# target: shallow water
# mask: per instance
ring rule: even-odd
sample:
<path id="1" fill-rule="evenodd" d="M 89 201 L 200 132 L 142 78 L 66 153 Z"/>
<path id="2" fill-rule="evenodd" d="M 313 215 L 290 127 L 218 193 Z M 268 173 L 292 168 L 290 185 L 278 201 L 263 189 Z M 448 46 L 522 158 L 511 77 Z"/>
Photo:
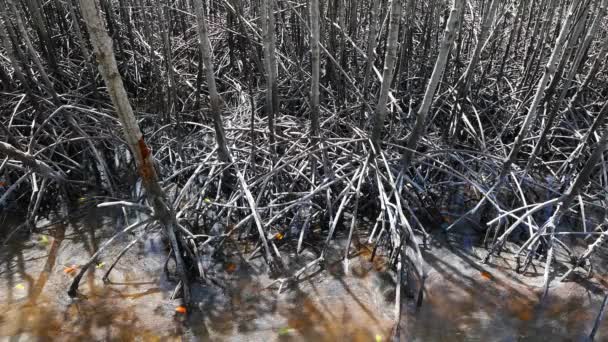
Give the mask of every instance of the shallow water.
<path id="1" fill-rule="evenodd" d="M 308 341 L 387 341 L 394 326 L 394 279 L 386 269 L 384 256 L 380 255 L 370 262 L 371 250 L 367 245 L 357 243 L 346 275 L 340 257 L 342 240 L 338 238 L 324 268 L 314 267 L 295 283 L 286 284 L 280 294 L 263 263 L 260 259 L 244 262 L 254 246 L 230 241 L 225 245 L 226 253 L 207 266 L 212 284 L 194 283 L 193 294 L 196 305 L 186 314 L 176 311 L 182 302 L 170 298 L 175 285 L 162 272 L 166 251 L 158 247 L 158 237 L 150 233 L 122 258 L 110 276 L 111 283 L 105 285 L 100 279 L 113 259 L 135 236 L 124 237 L 104 255 L 82 281 L 80 289 L 84 297 L 74 300 L 67 296 L 66 291 L 78 268 L 115 230 L 110 218 L 101 216 L 105 212 L 96 212 L 68 225 L 56 224 L 44 229 L 41 234 L 18 234 L 2 249 L 0 273 L 0 339 L 11 337 L 15 340 L 147 340 Z M 543 308 L 538 306 L 539 273 L 517 278 L 510 270 L 508 257 L 495 260 L 492 265 L 480 265 L 475 254 L 480 252 L 466 235 L 456 249 L 445 248 L 445 242 L 437 240 L 433 249 L 423 253 L 430 270 L 422 308 L 416 308 L 411 294 L 404 293 L 408 303 L 403 307 L 400 334 L 404 341 L 583 341 L 591 329 L 605 285 L 604 275 L 558 286 Z M 290 269 L 295 270 L 316 258 L 319 252 L 309 247 L 301 256 L 288 255 L 289 246 L 279 246 Z M 597 341 L 608 340 L 608 322 L 603 321 Z"/>

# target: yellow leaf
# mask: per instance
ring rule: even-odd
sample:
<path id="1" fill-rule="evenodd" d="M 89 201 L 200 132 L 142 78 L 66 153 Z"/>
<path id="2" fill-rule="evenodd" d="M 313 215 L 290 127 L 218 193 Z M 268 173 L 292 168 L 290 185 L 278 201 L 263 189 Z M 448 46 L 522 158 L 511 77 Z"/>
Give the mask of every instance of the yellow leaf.
<path id="1" fill-rule="evenodd" d="M 280 328 L 278 332 L 278 335 L 281 336 L 289 335 L 290 333 L 294 331 L 294 329 L 289 327 L 282 327 L 284 328 Z"/>
<path id="2" fill-rule="evenodd" d="M 97 264 L 96 267 L 98 269 L 100 269 L 104 267 L 105 266 L 105 262 L 101 262 Z"/>
<path id="3" fill-rule="evenodd" d="M 381 342 L 383 339 L 382 335 L 378 334 L 376 334 L 375 337 L 375 342 Z"/>
<path id="4" fill-rule="evenodd" d="M 279 233 L 276 234 L 275 237 L 277 240 L 282 240 L 284 238 L 284 234 L 283 234 L 279 232 Z"/>
<path id="5" fill-rule="evenodd" d="M 209 198 L 205 198 L 204 201 L 206 203 L 211 203 L 211 200 Z"/>
<path id="6" fill-rule="evenodd" d="M 22 284 L 17 284 L 15 287 L 16 289 L 23 290 L 25 289 L 25 286 Z"/>
<path id="7" fill-rule="evenodd" d="M 45 246 L 49 244 L 49 240 L 47 236 L 45 235 L 41 235 L 39 243 L 40 243 L 40 244 Z"/>

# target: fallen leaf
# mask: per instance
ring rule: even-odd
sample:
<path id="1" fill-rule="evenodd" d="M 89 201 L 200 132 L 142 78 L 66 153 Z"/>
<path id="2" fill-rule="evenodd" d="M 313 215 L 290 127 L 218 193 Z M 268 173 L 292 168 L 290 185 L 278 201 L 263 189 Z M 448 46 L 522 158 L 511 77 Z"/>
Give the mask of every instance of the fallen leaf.
<path id="1" fill-rule="evenodd" d="M 382 335 L 378 334 L 376 334 L 375 337 L 375 342 L 382 342 L 383 338 Z"/>
<path id="2" fill-rule="evenodd" d="M 184 314 L 188 311 L 187 310 L 185 306 L 179 306 L 175 308 L 175 311 L 178 313 Z"/>
<path id="3" fill-rule="evenodd" d="M 482 278 L 489 280 L 493 280 L 493 276 L 489 272 L 485 271 L 481 271 L 480 273 Z"/>
<path id="4" fill-rule="evenodd" d="M 236 271 L 237 267 L 236 264 L 232 263 L 228 263 L 226 266 L 226 270 L 228 273 L 232 273 L 232 272 Z"/>
<path id="5" fill-rule="evenodd" d="M 204 201 L 204 202 L 209 204 L 210 202 L 211 204 L 211 200 L 209 198 L 205 198 Z"/>
<path id="6" fill-rule="evenodd" d="M 25 289 L 25 286 L 22 284 L 17 284 L 15 287 L 16 289 L 23 290 Z"/>
<path id="7" fill-rule="evenodd" d="M 75 265 L 70 266 L 72 267 L 65 267 L 64 269 L 64 273 L 69 274 L 71 274 L 77 271 L 77 266 Z"/>
<path id="8" fill-rule="evenodd" d="M 283 234 L 279 232 L 279 233 L 276 234 L 275 237 L 277 240 L 282 240 L 284 238 L 284 234 Z"/>
<path id="9" fill-rule="evenodd" d="M 45 246 L 49 244 L 49 240 L 47 236 L 45 235 L 41 235 L 39 242 L 41 245 Z"/>
<path id="10" fill-rule="evenodd" d="M 105 266 L 105 262 L 101 262 L 97 264 L 96 267 L 98 269 L 100 269 L 104 267 Z"/>
<path id="11" fill-rule="evenodd" d="M 288 335 L 294 331 L 294 329 L 289 327 L 284 327 L 279 329 L 278 334 L 279 336 L 283 336 Z"/>

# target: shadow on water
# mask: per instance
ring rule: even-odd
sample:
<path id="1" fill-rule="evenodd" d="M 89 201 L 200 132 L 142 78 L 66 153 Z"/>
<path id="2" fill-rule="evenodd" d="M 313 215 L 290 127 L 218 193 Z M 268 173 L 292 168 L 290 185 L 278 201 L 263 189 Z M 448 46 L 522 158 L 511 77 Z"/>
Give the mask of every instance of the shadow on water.
<path id="1" fill-rule="evenodd" d="M 71 341 L 94 340 L 166 340 L 182 338 L 204 341 L 387 341 L 393 326 L 395 277 L 386 265 L 386 256 L 379 254 L 371 261 L 371 248 L 355 239 L 347 274 L 342 261 L 344 239 L 338 237 L 326 255 L 326 262 L 307 271 L 295 282 L 286 283 L 279 294 L 261 257 L 247 262 L 254 245 L 228 239 L 217 258 L 209 262 L 207 270 L 212 282 L 193 284 L 193 299 L 197 305 L 187 315 L 175 311 L 181 301 L 169 298 L 175 285 L 162 272 L 166 253 L 157 234 L 152 232 L 125 254 L 112 273 L 109 284 L 101 284 L 101 276 L 117 254 L 137 236 L 127 236 L 98 260 L 100 269 L 93 268 L 80 289 L 87 297 L 75 300 L 67 297 L 66 290 L 75 274 L 69 269 L 84 263 L 106 239 L 114 234 L 113 213 L 93 210 L 79 219 L 63 224 L 48 225 L 42 233 L 17 235 L 0 253 L 0 338 L 10 336 L 11 340 L 56 339 Z M 482 265 L 471 247 L 447 249 L 446 241 L 435 239 L 433 251 L 422 251 L 430 270 L 423 306 L 416 310 L 410 297 L 404 309 L 402 338 L 407 341 L 539 341 L 549 338 L 553 341 L 578 341 L 589 330 L 596 313 L 595 298 L 608 283 L 608 278 L 601 274 L 592 279 L 577 279 L 578 292 L 550 298 L 544 307 L 538 307 L 538 289 L 507 270 L 509 260 L 497 258 L 489 265 Z M 318 257 L 319 251 L 312 248 L 305 249 L 301 255 L 289 254 L 294 242 L 286 240 L 278 244 L 288 267 L 282 276 L 288 276 Z M 608 328 L 606 321 L 599 332 Z"/>
<path id="2" fill-rule="evenodd" d="M 168 294 L 158 277 L 159 272 L 150 273 L 143 271 L 136 264 L 145 258 L 143 246 L 124 258 L 110 276 L 117 282 L 107 286 L 100 282 L 101 275 L 105 270 L 101 267 L 92 270 L 81 288 L 86 295 L 86 299 L 71 300 L 65 292 L 76 272 L 72 269 L 83 264 L 95 251 L 103 240 L 111 236 L 115 231 L 110 228 L 113 217 L 111 212 L 100 210 L 92 210 L 81 218 L 67 223 L 51 224 L 44 228 L 41 234 L 21 234 L 10 241 L 0 254 L 0 338 L 9 337 L 11 341 L 39 339 L 43 340 L 56 339 L 72 341 L 105 340 L 131 340 L 137 338 L 147 340 L 176 337 L 181 333 L 180 325 L 175 322 L 173 310 L 166 305 Z M 109 264 L 122 247 L 110 250 L 99 265 Z M 154 326 L 156 320 L 166 323 L 163 329 Z M 0 228 L 9 230 L 19 222 L 15 222 Z M 117 245 L 124 246 L 128 241 L 128 237 Z"/>
<path id="3" fill-rule="evenodd" d="M 245 255 L 231 255 L 222 262 L 226 277 L 221 282 L 223 288 L 215 287 L 208 287 L 197 289 L 195 299 L 201 308 L 191 315 L 186 323 L 192 337 L 202 340 L 271 341 L 375 341 L 377 336 L 386 340 L 393 321 L 385 314 L 388 307 L 374 301 L 370 274 L 374 271 L 374 264 L 370 262 L 353 263 L 351 275 L 344 275 L 341 260 L 328 258 L 324 268 L 318 267 L 310 270 L 296 281 L 286 285 L 280 294 L 277 286 L 268 288 L 267 284 L 273 281 L 265 277 L 266 271 L 263 261 L 256 259 L 249 263 L 244 261 Z M 282 254 L 287 264 L 292 265 L 288 274 L 317 258 L 316 254 L 309 252 L 299 256 Z M 328 252 L 328 255 L 338 256 L 341 249 Z"/>

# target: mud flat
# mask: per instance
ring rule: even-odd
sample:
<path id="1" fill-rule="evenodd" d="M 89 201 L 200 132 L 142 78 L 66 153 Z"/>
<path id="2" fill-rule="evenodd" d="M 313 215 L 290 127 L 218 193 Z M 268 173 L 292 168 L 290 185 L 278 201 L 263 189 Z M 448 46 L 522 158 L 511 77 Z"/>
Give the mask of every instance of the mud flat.
<path id="1" fill-rule="evenodd" d="M 167 251 L 162 249 L 158 236 L 150 232 L 125 254 L 110 275 L 110 283 L 104 284 L 101 278 L 118 253 L 138 235 L 126 236 L 104 254 L 83 281 L 81 287 L 82 297 L 74 300 L 65 294 L 75 272 L 104 241 L 116 232 L 106 217 L 86 217 L 69 225 L 55 224 L 44 228 L 43 234 L 15 235 L 3 249 L 0 270 L 0 338 L 25 341 L 50 339 L 73 340 L 133 340 L 296 341 L 388 341 L 394 326 L 395 275 L 386 268 L 386 256 L 380 253 L 371 261 L 372 247 L 365 244 L 365 236 L 356 236 L 347 274 L 341 259 L 344 238 L 338 237 L 328 253 L 323 267 L 314 266 L 293 281 L 277 282 L 277 277 L 271 278 L 261 257 L 248 260 L 254 245 L 228 239 L 214 259 L 204 260 L 210 282 L 195 284 L 193 294 L 196 303 L 187 313 L 179 312 L 180 299 L 170 299 L 176 283 L 163 272 Z M 421 308 L 416 307 L 413 293 L 405 291 L 399 335 L 404 341 L 583 341 L 590 332 L 608 284 L 603 254 L 598 253 L 595 272 L 592 277 L 576 273 L 568 282 L 554 283 L 546 302 L 538 305 L 542 282 L 543 262 L 537 260 L 525 275 L 514 273 L 515 260 L 508 251 L 486 264 L 481 263 L 486 251 L 478 245 L 478 236 L 463 233 L 448 235 L 434 234 L 423 254 L 429 270 Z M 285 240 L 279 247 L 286 262 L 286 272 L 276 276 L 286 278 L 318 257 L 320 251 L 312 245 L 307 245 L 299 256 L 289 252 L 296 242 Z M 597 342 L 608 339 L 608 321 L 604 320 L 596 337 Z M 562 259 L 555 268 L 559 272 L 567 263 Z"/>

